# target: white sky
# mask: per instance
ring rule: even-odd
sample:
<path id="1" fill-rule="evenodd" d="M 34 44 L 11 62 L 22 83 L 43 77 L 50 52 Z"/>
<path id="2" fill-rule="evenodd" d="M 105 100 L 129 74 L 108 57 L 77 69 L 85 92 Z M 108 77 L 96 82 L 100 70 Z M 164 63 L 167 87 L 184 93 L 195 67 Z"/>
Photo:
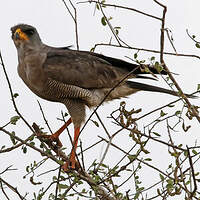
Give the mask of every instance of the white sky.
<path id="1" fill-rule="evenodd" d="M 75 35 L 73 22 L 69 14 L 65 8 L 61 0 L 20 0 L 18 1 L 8 0 L 1 2 L 0 11 L 1 26 L 0 48 L 9 77 L 12 85 L 13 91 L 20 94 L 16 101 L 20 111 L 30 124 L 35 122 L 46 128 L 39 109 L 37 102 L 39 100 L 45 112 L 52 129 L 57 130 L 61 123 L 55 119 L 60 116 L 61 109 L 65 111 L 65 107 L 61 104 L 51 103 L 40 99 L 33 94 L 24 84 L 17 75 L 17 56 L 15 47 L 11 39 L 10 27 L 19 23 L 27 23 L 36 27 L 44 43 L 54 46 L 60 46 L 75 45 Z M 174 43 L 178 53 L 194 54 L 199 55 L 199 51 L 188 37 L 186 33 L 187 28 L 191 34 L 196 35 L 198 41 L 200 30 L 199 22 L 200 16 L 199 12 L 200 4 L 199 0 L 185 0 L 179 1 L 169 0 L 161 2 L 167 4 L 168 8 L 166 19 L 166 27 L 173 31 Z M 113 26 L 121 26 L 120 35 L 122 39 L 132 46 L 135 47 L 159 50 L 160 21 L 155 20 L 133 12 L 121 11 L 117 9 L 106 9 L 105 13 L 113 18 L 111 22 Z M 80 50 L 89 50 L 93 47 L 95 43 L 108 42 L 110 38 L 111 33 L 108 27 L 103 27 L 100 21 L 101 17 L 101 13 L 97 11 L 94 17 L 94 5 L 86 4 L 77 4 L 78 20 L 78 27 Z M 23 180 L 22 176 L 26 174 L 25 167 L 35 160 L 41 160 L 40 155 L 28 149 L 28 153 L 24 155 L 21 151 L 16 151 L 9 154 L 0 154 L 0 172 L 10 165 L 20 170 L 13 172 L 8 172 L 1 177 L 18 187 L 19 191 L 23 194 L 28 190 L 30 193 L 29 199 L 32 197 L 32 191 L 38 191 L 39 187 L 29 184 L 27 179 Z M 166 61 L 171 71 L 181 74 L 176 79 L 184 91 L 189 93 L 195 91 L 199 82 L 199 60 L 192 58 L 169 56 L 165 56 Z M 143 93 L 141 92 L 130 97 L 127 101 L 129 107 L 142 108 L 142 112 L 145 113 L 160 106 L 168 103 L 176 98 L 168 95 L 151 93 Z M 0 87 L 1 94 L 0 107 L 1 112 L 0 119 L 0 126 L 6 124 L 15 113 L 10 97 L 7 84 L 2 68 L 0 66 L 0 78 L 1 82 Z M 142 0 L 129 1 L 120 0 L 116 1 L 106 1 L 109 3 L 116 3 L 135 8 L 153 15 L 161 17 L 162 13 L 162 9 L 152 1 Z M 85 148 L 97 140 L 102 131 L 97 128 L 90 122 L 81 137 Z M 111 56 L 126 59 L 125 56 L 133 57 L 134 51 L 108 47 L 98 47 L 97 52 Z M 112 123 L 106 119 L 112 110 L 118 108 L 120 101 L 115 101 L 100 108 L 99 113 L 108 127 L 112 131 L 116 129 Z M 185 137 L 185 133 L 175 136 L 177 139 L 184 138 L 183 143 L 193 145 L 195 140 L 200 141 L 194 133 L 199 131 L 199 124 L 193 119 L 193 127 Z M 17 127 L 13 126 L 9 126 L 8 130 L 15 130 L 18 137 L 25 138 L 32 133 L 26 128 L 24 128 L 23 122 L 19 121 Z M 99 145 L 98 148 L 85 155 L 89 166 L 95 158 L 100 159 L 105 145 Z M 11 144 L 7 136 L 1 132 L 0 135 L 0 147 L 5 144 L 8 148 Z M 159 55 L 149 53 L 139 52 L 139 58 L 148 60 L 152 55 L 159 59 Z M 130 143 L 121 135 L 116 138 L 113 142 L 121 141 L 123 147 Z M 60 138 L 67 147 L 67 151 L 70 152 L 70 144 L 65 135 Z M 119 159 L 112 156 L 114 152 L 112 149 L 105 162 L 112 158 L 113 163 Z M 162 79 L 160 82 L 147 82 L 164 87 L 168 87 Z M 54 168 L 58 166 L 51 162 L 52 166 L 47 165 L 43 167 L 43 171 Z M 161 151 L 155 162 L 159 165 L 162 158 Z M 166 43 L 166 51 L 173 51 L 168 41 Z M 152 147 L 152 154 L 158 152 L 157 148 Z M 199 105 L 199 100 L 191 100 L 194 104 Z M 147 123 L 142 121 L 138 123 L 140 127 Z M 47 181 L 46 177 L 42 177 L 37 180 Z M 4 198 L 0 191 L 0 199 Z M 73 134 L 73 128 L 69 129 Z M 24 184 L 28 185 L 24 189 Z M 151 117 L 146 119 L 151 120 Z"/>

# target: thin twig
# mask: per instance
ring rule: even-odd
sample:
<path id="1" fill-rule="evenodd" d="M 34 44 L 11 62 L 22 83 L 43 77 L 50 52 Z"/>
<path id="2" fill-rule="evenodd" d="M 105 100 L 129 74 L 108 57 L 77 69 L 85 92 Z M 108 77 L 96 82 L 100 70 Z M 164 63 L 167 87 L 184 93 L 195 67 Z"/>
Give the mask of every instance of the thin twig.
<path id="1" fill-rule="evenodd" d="M 94 48 L 92 49 L 96 49 L 97 46 L 106 46 L 115 47 L 129 49 L 148 52 L 155 53 L 159 53 L 160 55 L 160 51 L 159 50 L 149 49 L 136 47 L 124 46 L 120 46 L 115 44 L 105 43 L 98 43 L 100 44 L 95 44 Z M 168 55 L 183 57 L 191 57 L 195 58 L 200 59 L 200 56 L 192 54 L 181 53 L 175 54 L 177 53 L 167 52 L 163 52 L 163 54 Z"/>
<path id="2" fill-rule="evenodd" d="M 167 34 L 168 40 L 169 40 L 172 47 L 175 53 L 177 54 L 176 48 L 175 47 L 173 43 L 173 41 L 169 34 L 169 30 L 171 32 L 168 28 L 166 29 L 165 30 Z"/>
<path id="3" fill-rule="evenodd" d="M 92 3 L 98 3 L 102 5 L 103 6 L 108 7 L 106 6 L 111 7 L 118 8 L 122 9 L 129 10 L 136 12 L 149 17 L 159 20 L 163 20 L 162 19 L 156 16 L 154 16 L 152 15 L 141 11 L 133 8 L 122 6 L 114 4 L 110 4 L 104 3 L 97 1 L 95 1 L 91 0 L 93 1 L 88 1 L 78 2 L 81 3 L 89 3 L 87 2 Z"/>
<path id="4" fill-rule="evenodd" d="M 189 149 L 187 145 L 187 147 L 188 157 L 191 171 L 192 173 L 192 177 L 194 185 L 194 189 L 193 190 L 190 194 L 190 195 L 191 200 L 194 196 L 197 190 L 197 182 L 196 181 L 194 169 L 191 156 L 190 154 L 190 150 Z"/>
<path id="5" fill-rule="evenodd" d="M 109 139 L 111 137 L 108 131 L 105 126 L 105 125 L 102 121 L 100 117 L 96 111 L 95 113 L 96 115 L 104 130 L 108 137 Z"/>
<path id="6" fill-rule="evenodd" d="M 60 179 L 61 171 L 62 166 L 59 167 L 59 168 L 57 180 L 56 185 L 55 195 L 55 199 L 57 199 L 58 194 L 59 184 Z"/>
<path id="7" fill-rule="evenodd" d="M 72 7 L 74 11 L 74 16 L 72 13 L 70 10 L 70 9 L 66 3 L 65 0 L 62 0 L 62 1 L 64 4 L 67 10 L 71 16 L 75 24 L 75 30 L 76 42 L 77 50 L 79 50 L 79 46 L 78 31 L 77 17 L 77 13 L 76 9 L 71 0 L 68 0 Z"/>
<path id="8" fill-rule="evenodd" d="M 16 193 L 21 200 L 25 200 L 25 199 L 19 192 L 16 187 L 14 187 L 11 185 L 6 181 L 0 177 L 0 182 L 4 183 L 5 185 L 15 193 Z"/>
<path id="9" fill-rule="evenodd" d="M 2 55 L 0 50 L 0 59 L 1 63 L 0 64 L 2 65 L 3 69 L 8 85 L 12 101 L 14 107 L 16 112 L 19 116 L 29 128 L 32 132 L 34 132 L 33 128 L 32 128 L 22 115 L 19 111 L 18 109 L 15 101 L 13 92 L 11 84 L 9 79 L 8 76 L 3 60 Z"/>
<path id="10" fill-rule="evenodd" d="M 3 185 L 3 184 L 0 180 L 0 187 L 3 193 L 7 200 L 10 200 L 10 198 L 9 198 L 4 190 Z"/>
<path id="11" fill-rule="evenodd" d="M 39 101 L 37 100 L 39 107 L 41 112 L 46 125 L 47 125 L 48 128 L 51 133 L 52 133 L 52 131 L 49 125 L 44 113 L 41 105 Z"/>
<path id="12" fill-rule="evenodd" d="M 107 146 L 101 159 L 98 165 L 95 170 L 96 174 L 97 173 L 103 162 L 106 156 L 106 155 L 108 152 L 111 142 L 113 138 L 112 136 L 109 140 L 109 143 L 108 141 Z"/>
<path id="13" fill-rule="evenodd" d="M 161 28 L 160 45 L 160 60 L 161 64 L 164 68 L 167 73 L 175 86 L 179 92 L 181 97 L 182 97 L 188 106 L 188 109 L 191 110 L 192 114 L 195 116 L 199 123 L 200 123 L 200 117 L 198 112 L 194 106 L 192 106 L 192 105 L 186 96 L 183 92 L 181 88 L 175 79 L 166 65 L 164 59 L 163 54 L 164 56 L 164 38 L 165 22 L 165 18 L 167 10 L 167 7 L 162 4 L 156 0 L 153 0 L 162 7 L 163 7 L 163 14 Z"/>

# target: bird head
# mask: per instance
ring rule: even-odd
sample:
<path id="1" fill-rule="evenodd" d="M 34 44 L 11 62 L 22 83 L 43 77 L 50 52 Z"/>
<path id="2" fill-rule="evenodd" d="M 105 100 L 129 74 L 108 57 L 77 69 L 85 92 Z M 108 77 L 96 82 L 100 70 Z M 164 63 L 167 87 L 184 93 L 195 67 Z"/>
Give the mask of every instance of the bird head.
<path id="1" fill-rule="evenodd" d="M 36 29 L 32 26 L 25 24 L 19 24 L 11 28 L 12 38 L 17 49 L 26 47 L 35 48 L 38 46 L 40 46 L 42 43 L 39 35 Z"/>

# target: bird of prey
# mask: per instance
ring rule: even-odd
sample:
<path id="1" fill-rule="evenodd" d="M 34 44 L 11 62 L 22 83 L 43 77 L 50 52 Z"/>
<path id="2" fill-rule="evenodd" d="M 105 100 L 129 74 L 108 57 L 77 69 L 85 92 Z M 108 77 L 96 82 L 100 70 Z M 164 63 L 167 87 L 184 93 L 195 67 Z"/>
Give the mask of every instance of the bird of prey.
<path id="1" fill-rule="evenodd" d="M 72 50 L 68 48 L 57 48 L 48 46 L 42 42 L 36 28 L 30 25 L 24 24 L 19 24 L 11 28 L 12 38 L 17 49 L 18 57 L 18 74 L 31 91 L 40 97 L 49 101 L 64 103 L 70 115 L 70 119 L 56 132 L 49 137 L 53 140 L 57 140 L 62 131 L 72 122 L 74 126 L 74 136 L 73 147 L 71 152 L 69 161 L 64 164 L 63 169 L 67 171 L 70 168 L 74 170 L 76 161 L 75 156 L 81 125 L 84 123 L 86 106 L 90 108 L 97 106 L 101 103 L 106 96 L 105 101 L 109 101 L 130 95 L 138 91 L 148 91 L 166 93 L 178 96 L 176 92 L 162 88 L 127 80 L 131 78 L 145 78 L 144 73 L 137 64 L 132 64 L 122 60 L 106 56 L 92 52 Z M 158 74 L 157 69 L 151 68 L 151 73 Z M 161 74 L 166 74 L 162 70 Z M 114 88 L 110 93 L 108 92 L 113 88 Z M 131 74 L 127 77 L 126 77 L 128 73 Z"/>

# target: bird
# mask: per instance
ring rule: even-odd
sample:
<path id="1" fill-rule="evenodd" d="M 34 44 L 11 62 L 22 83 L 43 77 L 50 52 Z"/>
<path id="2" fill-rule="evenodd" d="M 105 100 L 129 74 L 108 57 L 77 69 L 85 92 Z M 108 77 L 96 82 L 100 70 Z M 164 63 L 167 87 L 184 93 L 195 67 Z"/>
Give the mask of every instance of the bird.
<path id="1" fill-rule="evenodd" d="M 68 47 L 52 47 L 43 43 L 36 28 L 27 24 L 17 24 L 11 28 L 11 37 L 17 50 L 18 58 L 18 65 L 17 70 L 20 77 L 32 92 L 43 99 L 50 101 L 63 103 L 66 107 L 70 116 L 69 120 L 57 131 L 48 138 L 56 141 L 65 128 L 73 122 L 74 128 L 74 138 L 69 160 L 64 163 L 63 168 L 66 171 L 70 169 L 76 169 L 76 150 L 80 133 L 80 129 L 84 122 L 86 117 L 86 107 L 93 108 L 99 105 L 102 101 L 107 102 L 129 96 L 130 95 L 139 91 L 145 91 L 165 93 L 172 95 L 179 96 L 177 92 L 163 88 L 129 80 L 139 78 L 144 79 L 149 77 L 143 75 L 149 73 L 148 71 L 142 70 L 140 65 L 132 63 L 119 59 L 88 51 L 74 50 Z M 163 69 L 160 73 L 153 67 L 149 67 L 150 72 L 154 74 L 167 74 Z"/>

